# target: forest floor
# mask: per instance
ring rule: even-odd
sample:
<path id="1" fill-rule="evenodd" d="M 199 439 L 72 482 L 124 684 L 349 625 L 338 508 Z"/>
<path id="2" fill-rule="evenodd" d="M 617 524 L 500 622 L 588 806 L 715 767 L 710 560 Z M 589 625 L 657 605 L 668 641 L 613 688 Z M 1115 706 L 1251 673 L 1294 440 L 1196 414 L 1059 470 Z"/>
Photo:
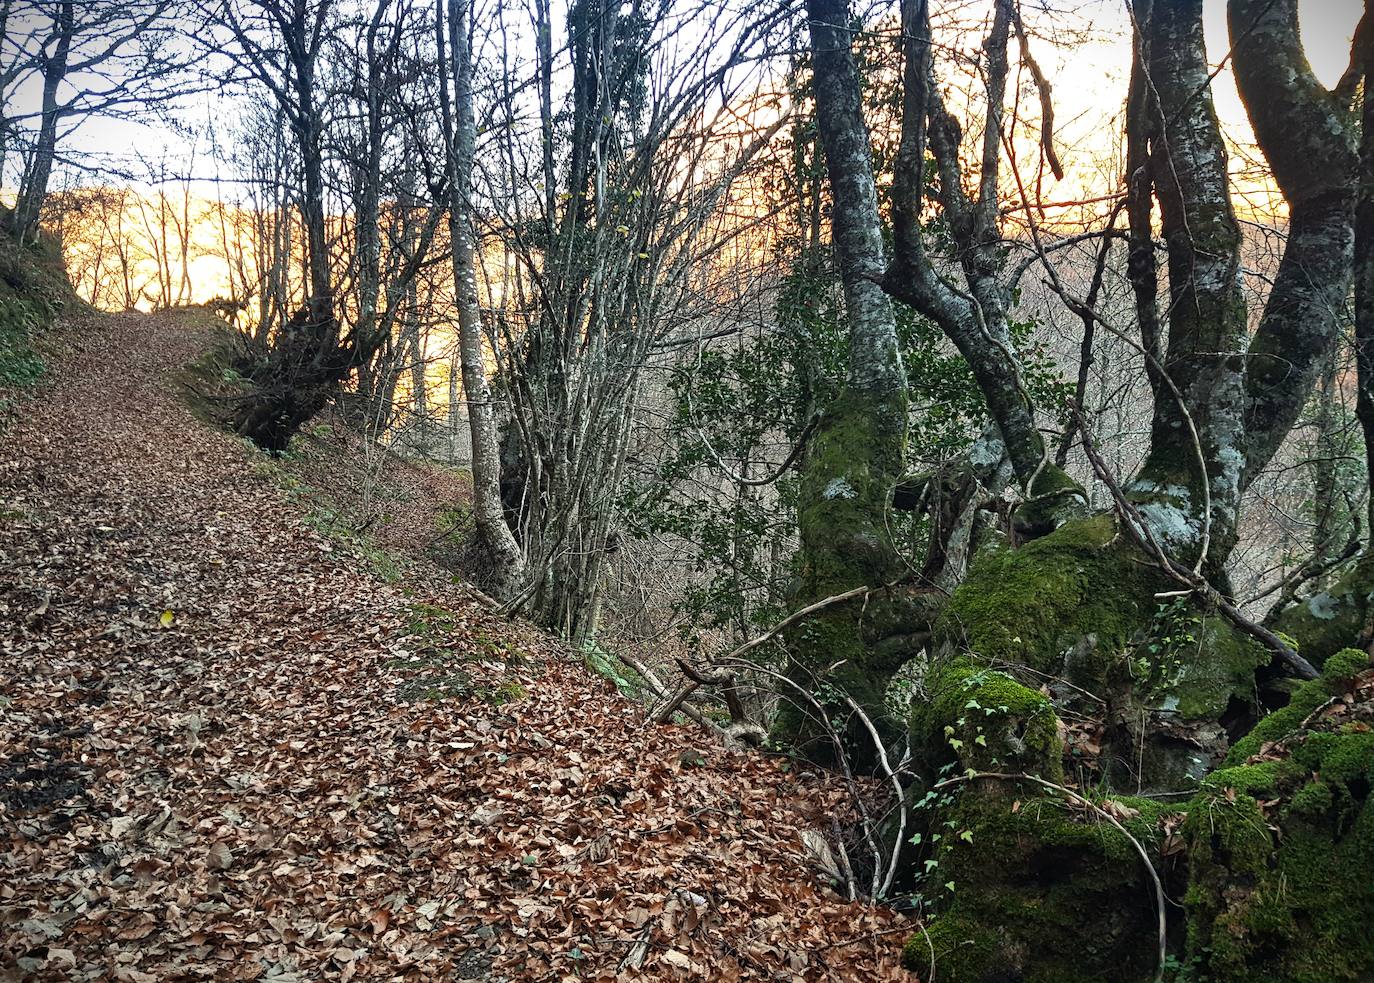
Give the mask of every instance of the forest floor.
<path id="1" fill-rule="evenodd" d="M 692 728 L 647 726 L 640 708 L 549 637 L 491 614 L 462 585 L 403 546 L 433 537 L 393 515 L 398 543 L 338 535 L 301 479 L 237 439 L 204 426 L 189 411 L 174 381 L 213 337 L 204 313 L 78 316 L 60 329 L 64 350 L 46 380 L 0 428 L 0 978 L 45 980 L 592 979 L 904 980 L 897 954 L 913 923 L 888 910 L 843 901 L 816 873 L 800 842 L 803 829 L 825 828 L 844 800 L 835 783 L 774 756 L 723 749 Z M 442 482 L 414 494 L 415 510 L 448 493 Z"/>

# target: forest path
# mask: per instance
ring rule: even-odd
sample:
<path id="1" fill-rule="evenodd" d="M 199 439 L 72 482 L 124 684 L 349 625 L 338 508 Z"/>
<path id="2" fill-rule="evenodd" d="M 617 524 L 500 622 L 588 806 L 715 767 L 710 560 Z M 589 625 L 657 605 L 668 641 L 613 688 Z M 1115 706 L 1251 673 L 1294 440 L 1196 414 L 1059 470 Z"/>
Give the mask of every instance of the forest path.
<path id="1" fill-rule="evenodd" d="M 537 631 L 496 618 L 442 578 L 383 583 L 313 530 L 259 452 L 194 420 L 172 380 L 210 339 L 204 314 L 89 315 L 63 327 L 69 351 L 0 439 L 0 979 L 194 979 L 906 979 L 896 960 L 907 922 L 889 911 L 846 903 L 818 883 L 800 849 L 799 831 L 840 808 L 841 792 L 824 779 L 759 755 L 704 747 L 705 765 L 686 767 L 679 753 L 703 737 L 687 728 L 645 728 L 642 712 Z"/>

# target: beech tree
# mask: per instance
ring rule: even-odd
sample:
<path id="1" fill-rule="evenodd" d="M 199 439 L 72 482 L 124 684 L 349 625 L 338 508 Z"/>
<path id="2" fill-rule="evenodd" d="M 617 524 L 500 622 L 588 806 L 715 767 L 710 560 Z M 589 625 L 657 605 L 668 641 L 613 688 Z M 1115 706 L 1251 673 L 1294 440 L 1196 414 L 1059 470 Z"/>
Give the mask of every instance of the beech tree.
<path id="1" fill-rule="evenodd" d="M 473 479 L 473 509 L 477 533 L 491 571 L 489 580 L 498 594 L 511 595 L 524 577 L 524 556 L 506 520 L 500 487 L 500 456 L 496 417 L 485 355 L 478 291 L 473 188 L 473 168 L 477 129 L 472 88 L 471 4 L 462 0 L 436 0 L 435 37 L 442 73 L 439 89 L 448 193 L 447 210 L 454 294 L 458 317 L 458 349 L 471 438 L 471 471 Z"/>

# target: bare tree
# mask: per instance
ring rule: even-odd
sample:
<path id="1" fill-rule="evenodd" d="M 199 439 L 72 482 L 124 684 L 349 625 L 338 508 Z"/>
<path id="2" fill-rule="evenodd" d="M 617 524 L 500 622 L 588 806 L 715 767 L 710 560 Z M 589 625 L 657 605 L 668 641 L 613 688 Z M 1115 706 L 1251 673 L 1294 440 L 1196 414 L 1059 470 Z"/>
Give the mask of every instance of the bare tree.
<path id="1" fill-rule="evenodd" d="M 183 56 L 174 43 L 174 14 L 180 9 L 175 0 L 135 0 L 131 3 L 96 0 L 7 0 L 0 52 L 0 80 L 3 84 L 6 138 L 24 144 L 26 161 L 15 210 L 9 221 L 13 231 L 25 238 L 34 235 L 63 139 L 92 117 L 147 114 L 187 91 Z M 38 87 L 38 112 L 16 114 L 12 110 L 16 94 Z"/>
<path id="2" fill-rule="evenodd" d="M 478 288 L 474 215 L 473 172 L 476 135 L 471 54 L 472 6 L 465 0 L 436 0 L 435 40 L 444 77 L 439 89 L 448 191 L 447 211 L 454 293 L 458 314 L 458 346 L 471 440 L 471 466 L 475 522 L 492 584 L 499 596 L 511 596 L 524 578 L 524 556 L 506 520 L 500 489 L 500 460 L 496 419 L 485 359 Z"/>

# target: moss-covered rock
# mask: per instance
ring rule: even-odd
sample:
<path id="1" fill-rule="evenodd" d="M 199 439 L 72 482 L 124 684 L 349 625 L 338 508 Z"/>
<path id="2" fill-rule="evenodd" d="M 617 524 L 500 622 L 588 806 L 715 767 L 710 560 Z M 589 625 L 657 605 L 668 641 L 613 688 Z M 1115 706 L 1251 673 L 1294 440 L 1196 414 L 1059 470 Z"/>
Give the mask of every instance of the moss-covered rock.
<path id="1" fill-rule="evenodd" d="M 925 932 L 911 936 L 904 949 L 904 962 L 915 972 L 928 973 L 933 951 L 936 978 L 947 983 L 989 983 L 1012 980 L 1039 983 L 1097 980 L 1152 980 L 1157 962 L 1157 911 L 1151 879 L 1129 838 L 1089 810 L 1074 809 L 1061 797 L 1044 794 L 1035 786 L 1001 782 L 1002 788 L 971 786 L 951 808 L 928 881 L 942 908 Z M 1134 837 L 1154 853 L 1161 839 L 1159 820 L 1168 808 L 1150 800 L 1122 799 L 1112 805 Z"/>
<path id="2" fill-rule="evenodd" d="M 1058 722 L 1051 700 L 1003 672 L 979 667 L 970 659 L 962 656 L 936 670 L 925 683 L 925 699 L 913 707 L 910 746 L 924 756 L 927 774 L 936 775 L 955 762 L 961 771 L 1006 771 L 1037 775 L 1057 782 L 1062 776 L 1063 747 L 1058 735 Z"/>
<path id="3" fill-rule="evenodd" d="M 1216 613 L 1189 599 L 1157 600 L 1156 595 L 1178 587 L 1121 532 L 1114 516 L 1104 514 L 1069 522 L 1051 534 L 1015 550 L 996 551 L 980 557 L 934 627 L 935 649 L 944 656 L 967 651 L 983 662 L 1046 685 L 1057 705 L 1076 707 L 1110 722 L 1103 761 L 1107 771 L 1129 776 L 1133 787 L 1163 790 L 1191 789 L 1227 749 L 1227 727 L 1254 716 L 1255 669 L 1269 661 L 1269 654 Z"/>
<path id="4" fill-rule="evenodd" d="M 1322 678 L 1303 685 L 1286 708 L 1268 717 L 1234 748 L 1224 769 L 1213 774 L 1190 806 L 1184 830 L 1191 879 L 1186 897 L 1190 951 L 1215 983 L 1255 980 L 1295 983 L 1374 979 L 1374 807 L 1369 799 L 1374 780 L 1374 733 L 1369 722 L 1374 673 L 1365 654 L 1348 648 L 1329 658 Z M 1349 705 L 1342 697 L 1356 691 Z"/>
<path id="5" fill-rule="evenodd" d="M 1013 514 L 1013 526 L 1019 540 L 1027 541 L 1042 537 L 1072 520 L 1083 516 L 1087 510 L 1087 498 L 1082 486 L 1059 467 L 1047 463 L 1036 477 L 1027 499 L 1017 506 Z"/>
<path id="6" fill-rule="evenodd" d="M 1018 548 L 981 554 L 964 582 L 954 593 L 935 628 L 936 647 L 970 651 L 994 664 L 1021 665 L 1045 672 L 1067 669 L 1070 681 L 1083 686 L 1101 685 L 1108 675 L 1121 669 L 1117 658 L 1152 613 L 1152 594 L 1164 588 L 1163 576 L 1123 542 L 1113 516 L 1103 514 L 1070 522 L 1051 534 Z"/>
<path id="7" fill-rule="evenodd" d="M 1369 617 L 1370 600 L 1374 595 L 1374 554 L 1366 554 L 1348 561 L 1315 582 L 1310 590 L 1273 616 L 1272 627 L 1297 640 L 1305 659 L 1320 668 L 1328 657 L 1348 646 L 1355 644 Z"/>

